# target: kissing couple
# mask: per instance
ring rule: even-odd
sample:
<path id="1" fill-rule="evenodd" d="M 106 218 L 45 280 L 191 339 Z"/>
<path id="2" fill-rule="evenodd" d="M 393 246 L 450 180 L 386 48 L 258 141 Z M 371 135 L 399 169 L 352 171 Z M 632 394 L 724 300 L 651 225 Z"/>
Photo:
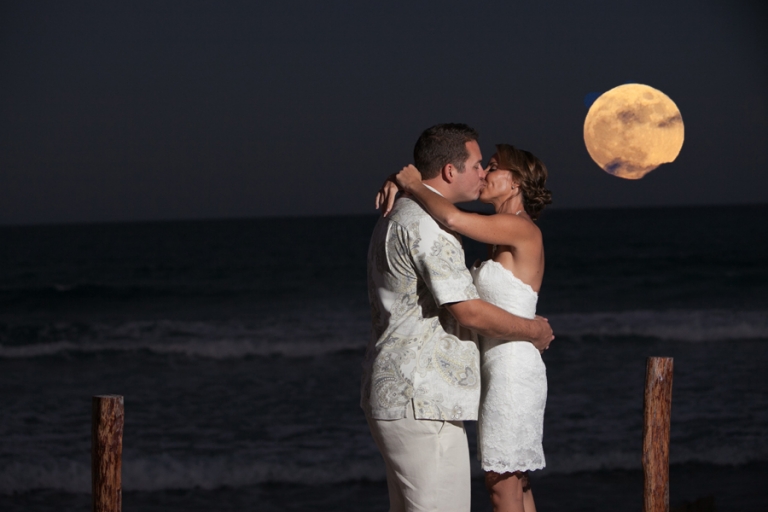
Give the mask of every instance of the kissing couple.
<path id="1" fill-rule="evenodd" d="M 495 511 L 536 511 L 526 472 L 545 467 L 542 445 L 543 419 L 547 391 L 546 370 L 541 355 L 555 338 L 547 320 L 534 314 L 545 267 L 542 234 L 534 222 L 545 205 L 551 203 L 551 194 L 545 187 L 547 169 L 534 155 L 501 143 L 487 166 L 483 166 L 477 131 L 463 124 L 440 124 L 423 131 L 414 148 L 414 163 L 389 179 L 375 199 L 384 212 L 374 228 L 368 252 L 367 279 L 373 329 L 363 364 L 361 402 L 374 440 L 385 462 L 391 512 L 414 511 L 466 512 L 470 510 L 470 462 L 464 420 L 478 421 L 478 453 Z M 469 270 L 466 266 L 461 234 L 489 245 L 489 259 Z M 495 207 L 495 214 L 488 216 L 460 211 L 454 204 L 478 199 Z"/>

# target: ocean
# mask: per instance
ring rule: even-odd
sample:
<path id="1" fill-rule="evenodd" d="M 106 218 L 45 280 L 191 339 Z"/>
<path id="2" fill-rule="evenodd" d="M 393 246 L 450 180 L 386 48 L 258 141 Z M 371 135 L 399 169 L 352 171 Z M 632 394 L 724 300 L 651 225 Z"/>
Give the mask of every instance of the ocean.
<path id="1" fill-rule="evenodd" d="M 376 216 L 362 216 L 0 227 L 0 511 L 90 511 L 90 458 L 91 396 L 101 394 L 124 395 L 123 510 L 162 511 L 387 511 L 388 503 L 384 468 L 358 404 L 361 361 L 370 334 L 365 271 L 367 246 Z M 530 476 L 539 510 L 578 511 L 641 510 L 642 501 L 642 410 L 646 358 L 650 356 L 674 357 L 670 482 L 672 507 L 707 499 L 720 511 L 764 511 L 768 507 L 768 262 L 768 205 L 641 209 L 545 211 L 540 223 L 545 239 L 547 266 L 538 312 L 549 318 L 557 337 L 545 355 L 549 384 L 544 443 L 548 468 Z M 473 510 L 490 510 L 474 448 L 475 424 L 466 422 L 473 458 Z M 465 239 L 468 262 L 484 257 L 484 246 Z"/>

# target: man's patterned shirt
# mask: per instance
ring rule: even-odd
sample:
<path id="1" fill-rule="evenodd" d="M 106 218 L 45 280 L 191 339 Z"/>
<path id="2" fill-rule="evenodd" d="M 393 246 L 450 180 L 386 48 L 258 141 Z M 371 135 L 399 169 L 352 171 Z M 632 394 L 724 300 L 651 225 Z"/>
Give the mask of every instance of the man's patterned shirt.
<path id="1" fill-rule="evenodd" d="M 403 196 L 397 200 L 389 216 L 380 218 L 374 230 L 368 252 L 368 290 L 372 316 L 372 333 L 363 365 L 361 405 L 368 415 L 377 419 L 397 419 L 405 417 L 407 407 L 413 404 L 415 419 L 454 420 L 476 420 L 480 394 L 479 353 L 474 335 L 459 326 L 444 304 L 476 299 L 478 295 L 466 266 L 464 252 L 458 236 L 442 227 L 413 199 Z"/>

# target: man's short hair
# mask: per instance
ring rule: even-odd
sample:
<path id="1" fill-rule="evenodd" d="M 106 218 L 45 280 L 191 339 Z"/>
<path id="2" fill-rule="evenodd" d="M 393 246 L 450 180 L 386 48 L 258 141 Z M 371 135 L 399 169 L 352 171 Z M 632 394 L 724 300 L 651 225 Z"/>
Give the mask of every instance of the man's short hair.
<path id="1" fill-rule="evenodd" d="M 470 154 L 466 148 L 466 143 L 472 141 L 478 141 L 478 132 L 465 124 L 457 123 L 446 123 L 433 126 L 425 130 L 418 139 L 414 148 L 414 163 L 420 172 L 424 180 L 431 179 L 437 177 L 444 166 L 450 163 L 454 165 L 459 172 L 463 172 L 465 163 Z"/>

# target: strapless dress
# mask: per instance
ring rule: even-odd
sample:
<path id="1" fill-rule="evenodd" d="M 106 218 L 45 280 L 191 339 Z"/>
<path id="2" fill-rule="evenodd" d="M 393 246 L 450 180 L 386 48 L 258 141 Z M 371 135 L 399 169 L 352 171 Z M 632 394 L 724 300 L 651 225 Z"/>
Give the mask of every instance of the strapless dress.
<path id="1" fill-rule="evenodd" d="M 478 422 L 478 456 L 484 470 L 499 473 L 536 470 L 545 467 L 545 459 L 542 446 L 543 422 L 547 393 L 546 368 L 539 352 L 530 342 L 491 339 L 480 336 L 482 393 Z M 480 298 L 518 316 L 531 319 L 535 316 L 538 294 L 529 286 L 500 264 L 492 260 L 487 260 L 471 271 Z"/>

